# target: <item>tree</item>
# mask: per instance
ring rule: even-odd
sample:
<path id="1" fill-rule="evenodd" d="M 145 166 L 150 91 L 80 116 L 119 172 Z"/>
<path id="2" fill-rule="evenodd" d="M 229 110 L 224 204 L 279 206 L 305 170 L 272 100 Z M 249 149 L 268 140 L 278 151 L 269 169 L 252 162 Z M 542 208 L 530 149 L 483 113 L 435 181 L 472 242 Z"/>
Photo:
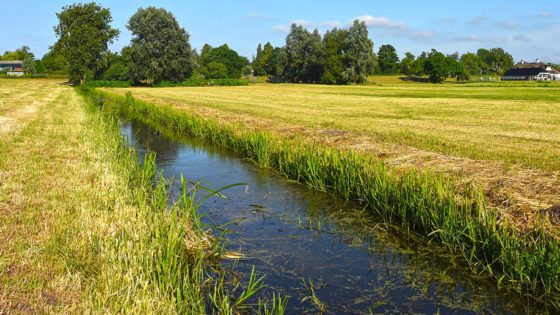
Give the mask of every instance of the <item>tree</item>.
<path id="1" fill-rule="evenodd" d="M 310 83 L 315 82 L 319 82 L 322 76 L 323 68 L 321 63 L 323 51 L 321 36 L 316 28 L 312 33 L 308 31 L 300 25 L 292 24 L 291 30 L 286 39 L 286 45 L 285 47 L 287 59 L 287 64 L 285 68 L 285 74 L 288 80 L 292 82 L 305 82 Z"/>
<path id="2" fill-rule="evenodd" d="M 130 81 L 129 70 L 125 58 L 117 53 L 107 52 L 103 58 L 102 67 L 98 70 L 96 75 L 96 79 L 99 79 L 111 81 Z M 125 56 L 127 48 L 123 49 Z"/>
<path id="3" fill-rule="evenodd" d="M 210 74 L 209 63 L 216 63 L 212 66 L 215 70 L 216 65 L 220 70 L 222 66 L 217 66 L 216 64 L 222 64 L 225 68 L 226 72 L 224 78 L 232 78 L 237 79 L 241 77 L 243 67 L 249 64 L 248 60 L 244 57 L 240 57 L 236 51 L 229 48 L 228 44 L 225 44 L 216 48 L 212 48 L 208 45 L 204 46 L 200 57 L 201 67 L 206 69 L 200 72 L 204 72 L 207 78 L 217 78 L 215 73 Z"/>
<path id="4" fill-rule="evenodd" d="M 110 11 L 102 7 L 95 3 L 87 3 L 75 4 L 63 7 L 62 11 L 56 14 L 60 23 L 54 28 L 58 40 L 55 45 L 67 61 L 70 80 L 75 83 L 79 82 L 84 83 L 88 75 L 92 75 L 102 58 L 102 54 L 108 50 L 108 45 L 114 41 L 120 32 L 110 26 L 112 19 Z"/>
<path id="5" fill-rule="evenodd" d="M 411 70 L 413 75 L 418 76 L 420 76 L 426 74 L 426 64 L 428 57 L 428 53 L 426 52 L 422 52 L 416 59 L 412 64 L 412 68 Z"/>
<path id="6" fill-rule="evenodd" d="M 270 65 L 270 59 L 274 50 L 274 47 L 268 42 L 267 42 L 264 47 L 262 53 L 260 62 L 260 66 L 264 69 L 267 75 L 269 75 L 272 73 L 272 69 Z"/>
<path id="7" fill-rule="evenodd" d="M 266 74 L 266 73 L 263 67 L 261 67 L 261 63 L 260 60 L 262 57 L 262 47 L 261 43 L 259 43 L 257 49 L 256 57 L 254 58 L 253 63 L 253 68 L 256 76 L 262 76 Z"/>
<path id="8" fill-rule="evenodd" d="M 6 51 L 0 58 L 0 60 L 21 60 L 24 58 L 21 58 L 19 53 L 15 51 Z"/>
<path id="9" fill-rule="evenodd" d="M 41 60 L 35 60 L 35 68 L 37 73 L 42 73 L 46 72 L 46 69 L 43 64 Z"/>
<path id="10" fill-rule="evenodd" d="M 279 78 L 284 76 L 286 65 L 287 67 L 287 56 L 286 51 L 284 47 L 277 47 L 273 49 L 273 50 L 269 59 L 269 75 L 270 75 L 276 78 Z"/>
<path id="11" fill-rule="evenodd" d="M 25 58 L 23 60 L 23 68 L 24 68 L 26 73 L 29 74 L 36 74 L 35 60 L 33 54 L 32 54 L 25 56 Z"/>
<path id="12" fill-rule="evenodd" d="M 406 52 L 405 54 L 405 58 L 402 59 L 401 64 L 401 69 L 402 73 L 407 75 L 411 75 L 415 74 L 414 67 L 415 56 L 411 53 L 410 52 Z"/>
<path id="13" fill-rule="evenodd" d="M 179 82 L 189 77 L 192 73 L 194 63 L 192 50 L 189 41 L 189 34 L 179 24 L 173 14 L 162 8 L 149 7 L 139 9 L 130 19 L 127 26 L 132 34 L 131 44 L 123 55 L 127 60 L 131 78 L 134 83 L 153 84 L 166 80 L 174 82 Z"/>
<path id="14" fill-rule="evenodd" d="M 432 50 L 427 59 L 425 65 L 426 71 L 432 83 L 442 83 L 449 75 L 453 71 L 450 61 L 453 58 L 446 57 L 443 53 Z"/>
<path id="15" fill-rule="evenodd" d="M 247 65 L 242 68 L 242 74 L 244 77 L 248 77 L 253 75 L 253 69 L 251 65 Z"/>
<path id="16" fill-rule="evenodd" d="M 378 61 L 380 70 L 384 74 L 392 74 L 396 73 L 398 68 L 399 58 L 394 47 L 390 45 L 384 45 L 380 47 L 378 54 Z"/>
<path id="17" fill-rule="evenodd" d="M 344 56 L 345 63 L 346 63 L 344 72 L 342 74 L 343 80 L 347 82 L 358 83 L 364 83 L 367 79 L 367 75 L 372 72 L 375 66 L 375 57 L 373 51 L 374 42 L 369 39 L 367 27 L 364 21 L 355 20 L 353 24 L 349 29 L 347 33 L 348 37 L 346 45 L 346 50 Z"/>
<path id="18" fill-rule="evenodd" d="M 483 63 L 479 56 L 476 54 L 472 53 L 468 52 L 470 53 L 466 53 L 461 56 L 460 61 L 463 67 L 468 74 L 472 76 L 477 75 L 481 75 L 483 71 Z"/>
<path id="19" fill-rule="evenodd" d="M 68 69 L 68 64 L 64 56 L 60 52 L 55 49 L 51 49 L 48 53 L 44 55 L 41 61 L 47 72 L 67 73 Z"/>
<path id="20" fill-rule="evenodd" d="M 224 79 L 228 77 L 228 73 L 227 68 L 223 63 L 216 61 L 210 61 L 206 66 L 207 71 L 206 78 L 209 79 Z"/>
<path id="21" fill-rule="evenodd" d="M 344 53 L 348 48 L 348 31 L 335 28 L 334 29 L 326 33 L 323 38 L 324 54 L 324 58 L 322 61 L 323 69 L 323 73 L 320 81 L 327 84 L 339 84 L 346 83 L 342 76 L 342 74 L 346 68 L 344 57 Z"/>
<path id="22" fill-rule="evenodd" d="M 501 48 L 494 48 L 490 50 L 482 49 L 478 50 L 477 54 L 484 63 L 488 70 L 493 73 L 499 77 L 503 76 L 506 71 L 513 67 L 513 58 L 510 54 L 506 52 Z"/>
<path id="23" fill-rule="evenodd" d="M 268 42 L 264 45 L 264 49 L 260 43 L 257 48 L 257 54 L 252 63 L 252 68 L 254 69 L 255 75 L 259 76 L 263 76 L 268 75 L 273 71 L 269 64 L 269 60 L 272 54 L 274 47 Z"/>

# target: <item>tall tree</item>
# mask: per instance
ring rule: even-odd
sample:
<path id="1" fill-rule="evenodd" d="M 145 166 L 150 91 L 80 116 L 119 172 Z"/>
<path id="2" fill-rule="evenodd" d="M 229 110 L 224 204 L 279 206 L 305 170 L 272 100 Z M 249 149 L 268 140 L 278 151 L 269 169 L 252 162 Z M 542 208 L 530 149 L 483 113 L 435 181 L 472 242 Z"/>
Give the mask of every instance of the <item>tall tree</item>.
<path id="1" fill-rule="evenodd" d="M 501 48 L 494 48 L 490 50 L 482 49 L 478 50 L 477 54 L 487 67 L 489 71 L 500 77 L 508 70 L 513 67 L 514 64 L 512 56 Z"/>
<path id="2" fill-rule="evenodd" d="M 269 61 L 274 49 L 270 42 L 267 42 L 264 46 L 261 56 L 260 61 L 260 67 L 262 67 L 267 75 L 268 75 L 272 72 L 272 68 L 270 66 Z"/>
<path id="3" fill-rule="evenodd" d="M 321 83 L 332 84 L 341 84 L 346 83 L 342 75 L 346 68 L 345 57 L 345 53 L 348 49 L 348 31 L 341 29 L 334 28 L 333 30 L 327 31 L 323 38 L 324 53 L 324 57 L 322 61 L 323 69 L 323 73 L 321 79 Z"/>
<path id="4" fill-rule="evenodd" d="M 378 54 L 378 61 L 380 70 L 384 74 L 392 74 L 396 73 L 398 68 L 399 58 L 394 47 L 390 45 L 384 45 L 380 47 Z"/>
<path id="5" fill-rule="evenodd" d="M 428 53 L 426 52 L 422 52 L 414 61 L 412 65 L 412 74 L 416 76 L 420 76 L 426 74 L 426 64 L 428 57 Z"/>
<path id="6" fill-rule="evenodd" d="M 476 54 L 472 53 L 468 52 L 470 53 L 466 53 L 461 56 L 460 61 L 464 68 L 466 72 L 468 72 L 470 76 L 478 75 L 482 75 L 483 67 L 483 63 L 479 56 Z"/>
<path id="7" fill-rule="evenodd" d="M 193 64 L 193 53 L 189 41 L 189 34 L 181 27 L 172 13 L 162 8 L 149 7 L 139 9 L 129 20 L 127 27 L 132 33 L 133 38 L 125 56 L 128 60 L 131 78 L 135 83 L 152 84 L 166 80 L 174 82 L 178 82 L 187 78 L 192 74 Z"/>
<path id="8" fill-rule="evenodd" d="M 269 59 L 269 75 L 270 75 L 277 79 L 283 77 L 285 73 L 285 69 L 287 65 L 287 56 L 286 51 L 284 47 L 277 47 L 273 49 L 273 50 Z"/>
<path id="9" fill-rule="evenodd" d="M 23 60 L 23 68 L 24 68 L 26 73 L 29 74 L 36 74 L 37 70 L 36 69 L 35 59 L 33 55 L 34 54 L 28 54 Z"/>
<path id="10" fill-rule="evenodd" d="M 308 31 L 301 25 L 292 24 L 290 32 L 286 39 L 286 45 L 287 65 L 285 70 L 285 74 L 288 80 L 292 82 L 319 82 L 322 75 L 322 66 L 321 62 L 323 53 L 321 36 L 316 28 L 312 33 Z"/>
<path id="11" fill-rule="evenodd" d="M 262 51 L 262 45 L 263 44 L 259 43 L 257 49 L 256 55 L 252 63 L 255 74 L 255 75 L 260 76 L 262 76 L 266 75 L 266 71 L 264 69 L 261 65 Z"/>
<path id="12" fill-rule="evenodd" d="M 446 56 L 442 53 L 435 50 L 432 50 L 427 59 L 425 64 L 425 68 L 428 75 L 432 83 L 442 83 L 454 70 L 450 62 L 452 58 Z"/>
<path id="13" fill-rule="evenodd" d="M 206 45 L 204 46 L 200 57 L 201 67 L 205 69 L 201 71 L 208 78 L 216 79 L 221 78 L 232 78 L 236 79 L 241 77 L 243 67 L 249 64 L 247 59 L 238 55 L 236 51 L 229 48 L 227 44 L 214 48 Z M 209 73 L 211 69 L 213 73 Z"/>
<path id="14" fill-rule="evenodd" d="M 67 73 L 68 69 L 68 64 L 64 56 L 57 50 L 53 48 L 46 54 L 45 54 L 41 60 L 43 65 L 48 72 Z"/>
<path id="15" fill-rule="evenodd" d="M 101 61 L 103 53 L 108 50 L 108 45 L 116 39 L 119 33 L 118 29 L 113 29 L 110 25 L 112 18 L 109 9 L 105 9 L 95 3 L 86 3 L 74 4 L 63 7 L 62 11 L 57 14 L 59 22 L 54 29 L 59 41 L 55 44 L 58 51 L 63 55 L 67 62 L 70 80 L 75 83 L 84 83 L 88 76 L 92 76 Z"/>
<path id="16" fill-rule="evenodd" d="M 401 61 L 401 70 L 403 74 L 409 75 L 413 75 L 414 73 L 414 65 L 415 57 L 412 53 L 408 52 L 405 53 L 405 59 L 404 57 Z"/>
<path id="17" fill-rule="evenodd" d="M 369 38 L 367 26 L 364 21 L 355 20 L 352 26 L 347 30 L 348 37 L 346 45 L 345 57 L 346 65 L 344 72 L 342 74 L 343 79 L 347 82 L 358 83 L 364 83 L 367 79 L 367 75 L 372 72 L 375 66 L 375 58 L 373 50 L 374 43 Z"/>

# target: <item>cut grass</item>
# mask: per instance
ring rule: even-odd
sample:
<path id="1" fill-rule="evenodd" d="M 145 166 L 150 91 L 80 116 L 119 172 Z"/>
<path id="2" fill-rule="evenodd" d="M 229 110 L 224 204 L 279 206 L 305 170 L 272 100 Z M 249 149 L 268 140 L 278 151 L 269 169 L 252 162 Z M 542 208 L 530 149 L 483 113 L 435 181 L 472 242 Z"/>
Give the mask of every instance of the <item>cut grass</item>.
<path id="1" fill-rule="evenodd" d="M 319 128 L 327 126 L 331 129 L 342 130 L 369 136 L 378 141 L 397 143 L 460 157 L 505 161 L 511 163 L 520 163 L 530 167 L 555 171 L 560 170 L 560 116 L 558 101 L 560 97 L 560 84 L 550 88 L 502 87 L 472 87 L 468 85 L 425 85 L 359 86 L 327 86 L 272 84 L 259 84 L 244 87 L 196 88 L 167 88 L 157 89 L 135 88 L 128 89 L 136 96 L 189 109 L 202 109 L 209 108 L 236 115 L 245 115 L 257 120 L 264 119 L 277 123 Z"/>
<path id="2" fill-rule="evenodd" d="M 541 212 L 560 204 L 560 115 L 557 109 L 560 96 L 560 85 L 553 83 L 549 85 L 534 83 L 531 88 L 522 83 L 481 84 L 409 84 L 374 86 L 329 86 L 274 84 L 258 84 L 245 87 L 178 88 L 147 89 L 143 88 L 119 89 L 106 89 L 111 92 L 122 94 L 130 90 L 136 98 L 163 105 L 169 105 L 205 117 L 215 118 L 224 124 L 257 131 L 265 130 L 283 138 L 298 138 L 307 144 L 318 143 L 344 151 L 358 151 L 377 156 L 394 170 L 407 172 L 411 169 L 428 170 L 450 177 L 458 183 L 474 182 L 484 190 L 489 204 L 501 210 L 501 215 L 506 216 L 521 229 L 534 225 Z"/>
<path id="3" fill-rule="evenodd" d="M 183 191 L 176 205 L 169 208 L 164 180 L 154 187 L 155 166 L 153 156 L 149 156 L 142 166 L 120 135 L 116 121 L 99 113 L 94 103 L 86 102 L 70 87 L 55 88 L 51 82 L 43 81 L 38 96 L 52 99 L 31 116 L 15 131 L 0 139 L 0 273 L 0 311 L 11 313 L 104 313 L 155 314 L 203 314 L 222 311 L 232 313 L 245 306 L 244 301 L 258 288 L 252 282 L 247 289 L 238 288 L 233 298 L 217 269 L 215 279 L 211 276 L 215 252 L 199 221 L 193 190 Z M 17 86 L 0 79 L 0 90 L 8 90 L 12 98 L 25 93 L 25 84 Z M 217 297 L 223 304 L 214 306 L 210 297 Z"/>
<path id="4" fill-rule="evenodd" d="M 473 186 L 465 185 L 458 187 L 445 178 L 429 172 L 410 171 L 394 173 L 375 157 L 349 151 L 342 151 L 317 144 L 307 144 L 299 139 L 288 140 L 273 133 L 267 133 L 221 123 L 215 120 L 202 118 L 168 106 L 160 106 L 147 102 L 134 99 L 131 95 L 121 96 L 92 90 L 85 92 L 107 111 L 128 115 L 158 127 L 172 130 L 178 134 L 188 134 L 206 139 L 213 143 L 232 148 L 259 166 L 275 168 L 290 178 L 303 182 L 317 189 L 331 192 L 349 199 L 359 200 L 387 222 L 400 223 L 405 227 L 422 233 L 432 239 L 440 241 L 464 255 L 474 270 L 494 277 L 498 283 L 537 296 L 544 292 L 545 296 L 552 301 L 558 301 L 560 286 L 557 281 L 560 274 L 560 251 L 557 232 L 551 228 L 546 217 L 539 218 L 537 227 L 520 234 L 492 208 L 486 206 L 482 193 Z"/>

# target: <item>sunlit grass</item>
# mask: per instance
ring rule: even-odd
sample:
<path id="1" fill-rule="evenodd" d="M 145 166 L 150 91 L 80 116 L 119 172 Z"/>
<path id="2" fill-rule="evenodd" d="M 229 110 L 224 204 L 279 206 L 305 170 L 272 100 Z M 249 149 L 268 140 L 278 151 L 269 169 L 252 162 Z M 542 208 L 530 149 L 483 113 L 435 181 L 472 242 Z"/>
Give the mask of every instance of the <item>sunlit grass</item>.
<path id="1" fill-rule="evenodd" d="M 116 118 L 99 113 L 95 104 L 80 97 L 73 88 L 55 85 L 52 81 L 38 81 L 31 100 L 47 100 L 22 119 L 14 121 L 17 127 L 0 136 L 0 256 L 0 312 L 18 313 L 179 314 L 204 314 L 224 309 L 232 314 L 247 306 L 246 302 L 260 287 L 262 279 L 255 280 L 233 292 L 229 292 L 219 269 L 215 269 L 218 246 L 200 223 L 197 211 L 199 204 L 195 199 L 196 189 L 183 190 L 176 205 L 169 206 L 165 180 L 159 180 L 151 154 L 142 164 L 120 134 Z M 10 96 L 26 95 L 26 85 L 0 80 L 0 91 L 8 91 Z M 13 102 L 6 112 L 19 112 L 27 103 Z M 210 296 L 217 296 L 230 307 L 224 308 L 212 304 Z M 3 104 L 10 101 L 2 98 Z"/>
<path id="2" fill-rule="evenodd" d="M 535 83 L 530 87 L 508 83 L 507 87 L 474 83 L 462 85 L 401 84 L 377 86 L 329 86 L 270 84 L 258 84 L 245 87 L 195 88 L 168 88 L 156 89 L 136 88 L 128 89 L 136 96 L 204 113 L 211 109 L 227 114 L 244 115 L 244 119 L 262 120 L 272 125 L 285 124 L 316 128 L 326 128 L 352 132 L 354 138 L 365 135 L 376 141 L 400 144 L 433 151 L 459 157 L 503 161 L 546 170 L 560 170 L 560 113 L 557 109 L 560 96 L 560 84 L 547 85 Z M 126 90 L 114 90 L 121 93 Z"/>
<path id="3" fill-rule="evenodd" d="M 492 207 L 487 206 L 484 196 L 476 186 L 455 183 L 446 178 L 427 171 L 412 170 L 405 172 L 394 172 L 374 156 L 350 151 L 342 151 L 332 147 L 302 142 L 298 139 L 286 139 L 273 132 L 269 133 L 228 124 L 213 119 L 203 118 L 169 106 L 160 106 L 135 99 L 130 95 L 118 96 L 96 91 L 88 91 L 91 98 L 98 101 L 106 111 L 127 115 L 161 128 L 206 139 L 210 142 L 232 148 L 261 167 L 271 167 L 291 178 L 307 184 L 313 188 L 334 193 L 348 199 L 358 200 L 386 222 L 395 223 L 422 233 L 431 239 L 440 241 L 464 256 L 475 272 L 482 272 L 496 279 L 496 283 L 538 295 L 543 292 L 552 299 L 556 299 L 560 288 L 557 281 L 560 271 L 560 251 L 557 232 L 550 226 L 546 217 L 539 218 L 535 228 L 520 233 Z"/>

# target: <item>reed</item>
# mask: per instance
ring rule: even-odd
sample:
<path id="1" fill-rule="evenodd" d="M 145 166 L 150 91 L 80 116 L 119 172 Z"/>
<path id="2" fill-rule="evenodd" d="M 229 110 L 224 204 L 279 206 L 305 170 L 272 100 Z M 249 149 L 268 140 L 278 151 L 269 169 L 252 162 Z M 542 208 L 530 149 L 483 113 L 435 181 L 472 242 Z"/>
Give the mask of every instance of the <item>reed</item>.
<path id="1" fill-rule="evenodd" d="M 521 292 L 556 300 L 559 293 L 560 260 L 559 235 L 554 229 L 546 227 L 547 221 L 543 218 L 537 228 L 521 234 L 501 218 L 496 210 L 486 205 L 483 193 L 476 187 L 466 185 L 458 186 L 451 179 L 426 171 L 410 171 L 394 173 L 375 157 L 349 151 L 343 151 L 317 144 L 309 144 L 297 139 L 288 140 L 264 132 L 247 130 L 235 125 L 227 125 L 166 106 L 160 106 L 135 99 L 129 94 L 122 96 L 89 89 L 82 92 L 93 100 L 108 113 L 133 117 L 160 129 L 170 130 L 177 135 L 188 135 L 201 138 L 217 145 L 231 148 L 260 167 L 271 167 L 290 178 L 305 183 L 311 187 L 338 195 L 346 199 L 356 200 L 375 213 L 386 222 L 397 224 L 426 235 L 429 239 L 444 243 L 451 249 L 462 254 L 475 272 L 483 272 L 496 279 L 498 284 Z"/>
<path id="2" fill-rule="evenodd" d="M 142 164 L 130 148 L 127 141 L 119 134 L 117 118 L 99 113 L 100 100 L 88 98 L 90 122 L 88 126 L 94 137 L 95 143 L 105 159 L 127 188 L 112 193 L 123 197 L 123 205 L 95 214 L 91 224 L 110 226 L 111 233 L 95 233 L 96 240 L 93 245 L 86 242 L 84 251 L 97 253 L 95 274 L 91 275 L 92 280 L 88 289 L 91 310 L 107 313 L 154 313 L 177 314 L 205 314 L 210 313 L 235 314 L 248 307 L 248 302 L 263 286 L 263 278 L 257 278 L 254 271 L 245 287 L 240 285 L 231 291 L 216 260 L 221 247 L 220 241 L 210 237 L 200 219 L 198 212 L 202 202 L 196 198 L 196 192 L 202 189 L 210 192 L 206 196 L 220 196 L 220 190 L 212 191 L 197 183 L 190 185 L 181 177 L 182 191 L 170 207 L 166 187 L 169 183 L 157 173 L 154 154 L 148 154 Z M 265 305 L 268 301 L 262 301 L 259 307 L 275 314 L 284 314 L 285 302 L 278 302 L 278 297 L 274 295 L 272 307 Z"/>

